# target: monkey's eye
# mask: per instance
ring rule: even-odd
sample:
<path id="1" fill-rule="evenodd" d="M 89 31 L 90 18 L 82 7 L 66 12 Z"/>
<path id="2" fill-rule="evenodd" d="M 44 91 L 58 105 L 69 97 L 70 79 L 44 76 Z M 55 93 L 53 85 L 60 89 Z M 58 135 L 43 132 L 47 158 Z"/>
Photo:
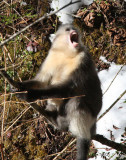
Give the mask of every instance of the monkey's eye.
<path id="1" fill-rule="evenodd" d="M 66 28 L 66 31 L 70 31 L 70 28 Z"/>

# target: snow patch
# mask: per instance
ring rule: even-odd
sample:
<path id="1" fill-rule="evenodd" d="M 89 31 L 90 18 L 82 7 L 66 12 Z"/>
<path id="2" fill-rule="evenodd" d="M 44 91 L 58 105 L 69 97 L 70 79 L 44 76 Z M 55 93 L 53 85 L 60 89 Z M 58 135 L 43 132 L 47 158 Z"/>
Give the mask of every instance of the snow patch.
<path id="1" fill-rule="evenodd" d="M 57 15 L 62 23 L 64 24 L 68 23 L 72 23 L 73 21 L 73 19 L 72 14 L 79 9 L 79 6 L 83 4 L 86 5 L 88 5 L 92 3 L 94 1 L 92 0 L 81 0 L 81 2 L 76 3 L 69 6 L 65 8 L 59 12 L 58 11 Z M 59 9 L 64 6 L 70 2 L 72 1 L 70 0 L 66 0 L 68 1 L 62 0 L 53 0 L 51 4 L 51 9 L 52 7 L 55 11 Z M 78 0 L 74 0 L 71 2 L 75 2 Z"/>
<path id="2" fill-rule="evenodd" d="M 121 134 L 124 133 L 126 125 L 126 103 L 123 102 L 126 100 L 126 94 L 125 94 L 108 113 L 99 120 L 97 124 L 97 133 L 102 135 L 109 139 L 111 130 L 116 142 L 122 142 L 120 141 L 121 137 Z M 112 103 L 126 90 L 126 64 L 119 73 L 114 81 L 108 90 L 103 96 L 103 106 L 101 111 L 99 115 L 100 115 L 109 108 Z M 103 93 L 104 93 L 122 66 L 123 65 L 117 65 L 114 63 L 107 62 L 107 60 L 103 57 L 99 58 L 104 61 L 111 64 L 110 68 L 107 70 L 103 70 L 99 72 L 99 77 L 101 81 L 102 89 Z M 96 159 L 99 160 L 101 160 L 101 156 L 102 152 L 105 152 L 107 159 L 107 155 L 109 152 L 109 156 L 112 155 L 110 156 L 114 155 L 113 158 L 110 159 L 114 160 L 116 157 L 115 150 L 113 149 L 109 151 L 107 151 L 104 149 L 102 148 L 108 148 L 110 147 L 101 144 L 101 143 L 94 141 L 95 146 L 96 148 L 100 148 L 102 149 L 98 149 L 98 155 Z M 113 125 L 117 127 L 119 129 L 115 129 L 113 126 Z M 90 160 L 95 160 L 95 158 L 90 158 Z"/>

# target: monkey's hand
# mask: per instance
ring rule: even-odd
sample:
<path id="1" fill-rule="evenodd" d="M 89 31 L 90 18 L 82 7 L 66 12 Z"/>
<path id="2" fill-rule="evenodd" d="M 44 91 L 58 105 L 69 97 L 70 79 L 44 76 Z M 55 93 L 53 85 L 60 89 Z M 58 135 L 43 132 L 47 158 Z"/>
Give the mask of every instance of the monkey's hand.
<path id="1" fill-rule="evenodd" d="M 19 91 L 19 90 L 15 92 L 16 97 L 17 97 L 22 100 L 24 100 L 28 102 L 31 102 L 32 100 L 31 101 L 29 95 L 28 97 L 28 92 L 26 91 Z"/>
<path id="2" fill-rule="evenodd" d="M 33 102 L 37 100 L 38 98 L 38 96 L 36 92 L 35 95 L 33 91 L 21 91 L 17 90 L 19 91 L 15 92 L 15 94 L 19 99 L 24 100 L 28 102 Z"/>
<path id="3" fill-rule="evenodd" d="M 29 81 L 20 82 L 17 92 L 18 90 L 18 93 L 16 93 L 16 96 L 20 99 L 24 100 L 28 102 L 32 102 L 38 99 L 37 91 L 36 93 L 34 90 L 39 90 L 37 89 L 41 88 L 42 84 L 41 82 L 33 80 L 27 80 Z"/>
<path id="4" fill-rule="evenodd" d="M 14 86 L 10 85 L 10 90 L 12 94 L 13 92 L 15 96 L 20 99 L 23 100 L 27 101 L 28 97 L 27 99 L 27 93 L 28 95 L 27 91 L 23 91 L 20 89 L 15 88 Z"/>

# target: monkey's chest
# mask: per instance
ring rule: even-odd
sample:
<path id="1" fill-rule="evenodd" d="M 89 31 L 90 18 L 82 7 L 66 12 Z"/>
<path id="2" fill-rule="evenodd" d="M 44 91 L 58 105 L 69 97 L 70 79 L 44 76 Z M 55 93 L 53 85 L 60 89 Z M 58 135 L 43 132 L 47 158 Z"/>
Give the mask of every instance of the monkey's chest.
<path id="1" fill-rule="evenodd" d="M 72 73 L 72 69 L 73 71 L 72 67 L 71 67 L 68 65 L 64 64 L 64 66 L 61 65 L 55 66 L 55 63 L 52 68 L 51 66 L 49 70 L 49 66 L 48 67 L 49 71 L 48 69 L 48 72 L 46 72 L 47 70 L 46 71 L 44 67 L 43 76 L 43 82 L 45 86 L 58 85 L 65 83 L 65 81 L 67 81 L 70 77 Z M 57 109 L 58 110 L 61 105 L 63 101 L 60 97 L 56 97 L 58 98 L 50 99 L 47 101 L 48 105 L 52 105 L 56 107 Z"/>
<path id="2" fill-rule="evenodd" d="M 44 63 L 43 64 L 41 69 L 39 73 L 36 77 L 36 79 L 42 82 L 44 87 L 47 87 L 53 85 L 58 85 L 63 84 L 70 79 L 72 74 L 78 67 L 80 60 L 81 57 L 78 56 L 73 58 L 69 58 L 65 56 L 61 56 L 60 59 L 58 54 L 58 58 L 54 53 L 53 56 L 48 56 Z M 48 103 L 58 106 L 60 106 L 61 105 L 63 100 L 59 99 L 53 99 L 51 100 L 52 101 L 48 100 Z"/>
<path id="3" fill-rule="evenodd" d="M 78 67 L 80 63 L 80 58 L 81 60 L 82 56 L 83 55 L 79 54 L 78 55 L 71 57 L 70 58 L 67 54 L 61 53 L 50 52 L 43 64 L 39 74 L 38 75 L 37 79 L 41 81 L 47 85 L 58 85 L 64 83 L 66 81 L 68 81 L 71 76 L 71 75 Z"/>
<path id="4" fill-rule="evenodd" d="M 51 67 L 49 63 L 49 65 L 45 65 L 43 71 L 42 75 L 43 75 L 42 81 L 48 85 L 58 85 L 64 83 L 64 82 L 69 80 L 71 76 L 71 75 L 75 69 L 75 67 L 76 69 L 75 64 L 71 63 L 64 63 L 66 62 L 63 63 L 58 65 L 54 64 Z"/>

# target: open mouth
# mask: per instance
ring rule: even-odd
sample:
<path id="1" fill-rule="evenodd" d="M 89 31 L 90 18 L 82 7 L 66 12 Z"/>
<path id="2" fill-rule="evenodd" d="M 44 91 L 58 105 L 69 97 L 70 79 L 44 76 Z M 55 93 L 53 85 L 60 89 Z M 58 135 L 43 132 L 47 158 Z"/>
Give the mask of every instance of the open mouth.
<path id="1" fill-rule="evenodd" d="M 78 40 L 78 33 L 76 31 L 72 31 L 70 34 L 70 40 L 73 46 L 76 47 L 77 47 L 79 43 Z"/>

